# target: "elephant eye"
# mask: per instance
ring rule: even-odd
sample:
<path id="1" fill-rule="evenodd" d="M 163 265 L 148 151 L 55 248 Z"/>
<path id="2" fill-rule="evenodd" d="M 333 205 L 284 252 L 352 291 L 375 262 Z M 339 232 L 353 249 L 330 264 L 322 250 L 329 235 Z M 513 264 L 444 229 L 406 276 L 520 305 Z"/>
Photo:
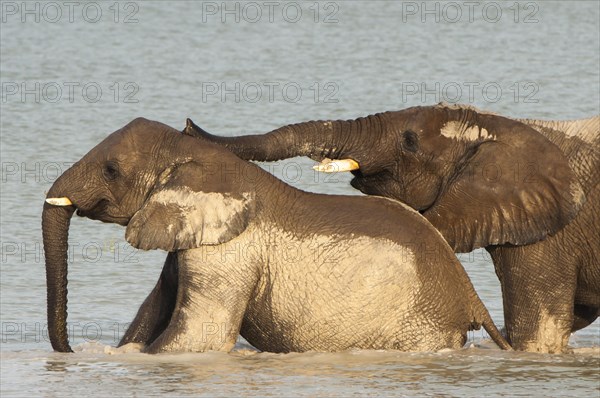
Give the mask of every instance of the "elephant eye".
<path id="1" fill-rule="evenodd" d="M 419 148 L 419 143 L 417 134 L 412 131 L 408 130 L 402 134 L 402 145 L 404 149 L 410 152 L 416 152 Z"/>
<path id="2" fill-rule="evenodd" d="M 119 174 L 118 165 L 114 162 L 106 162 L 102 170 L 104 178 L 108 181 L 113 181 L 117 178 Z"/>

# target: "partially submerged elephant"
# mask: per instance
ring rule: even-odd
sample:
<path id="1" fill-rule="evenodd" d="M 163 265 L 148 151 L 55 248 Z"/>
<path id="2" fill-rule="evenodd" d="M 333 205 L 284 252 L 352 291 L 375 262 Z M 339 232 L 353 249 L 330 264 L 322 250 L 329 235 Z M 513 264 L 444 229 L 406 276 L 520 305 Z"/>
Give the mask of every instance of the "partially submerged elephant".
<path id="1" fill-rule="evenodd" d="M 54 350 L 70 352 L 66 329 L 67 277 L 67 238 L 70 218 L 76 210 L 80 216 L 127 226 L 126 238 L 135 248 L 160 249 L 170 252 L 160 279 L 120 343 L 143 343 L 143 352 L 231 350 L 239 333 L 260 350 L 280 352 L 315 350 L 334 351 L 352 348 L 414 350 L 433 350 L 462 347 L 468 331 L 483 325 L 500 347 L 509 349 L 473 288 L 466 273 L 440 234 L 417 212 L 398 202 L 382 198 L 310 194 L 290 187 L 253 164 L 242 160 L 221 146 L 197 140 L 160 123 L 138 118 L 109 136 L 58 178 L 49 191 L 43 213 L 43 233 L 47 272 L 49 336 Z"/>
<path id="2" fill-rule="evenodd" d="M 469 106 L 440 104 L 436 106 L 417 107 L 395 112 L 387 112 L 347 121 L 313 121 L 285 126 L 264 135 L 233 137 L 220 137 L 209 134 L 188 120 L 186 131 L 199 138 L 222 144 L 244 159 L 269 161 L 298 156 L 308 156 L 319 162 L 327 158 L 346 160 L 320 164 L 320 170 L 353 170 L 352 186 L 367 194 L 384 196 L 402 201 L 422 213 L 442 234 L 456 252 L 468 252 L 484 246 L 491 254 L 502 288 L 506 328 L 509 341 L 515 349 L 544 352 L 560 352 L 565 349 L 570 333 L 589 325 L 600 315 L 600 117 L 571 121 L 517 120 L 488 113 Z"/>

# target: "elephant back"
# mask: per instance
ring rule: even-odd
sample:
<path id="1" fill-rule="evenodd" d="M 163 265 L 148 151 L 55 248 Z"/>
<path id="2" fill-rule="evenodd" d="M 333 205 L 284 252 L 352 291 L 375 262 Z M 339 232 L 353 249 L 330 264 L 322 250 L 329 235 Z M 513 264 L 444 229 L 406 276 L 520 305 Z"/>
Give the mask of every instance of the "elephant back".
<path id="1" fill-rule="evenodd" d="M 594 185 L 600 178 L 600 116 L 596 116 L 585 119 L 563 121 L 522 119 L 517 120 L 530 126 L 558 146 L 568 159 L 569 165 L 576 175 L 583 188 L 584 192 L 587 196 Z"/>

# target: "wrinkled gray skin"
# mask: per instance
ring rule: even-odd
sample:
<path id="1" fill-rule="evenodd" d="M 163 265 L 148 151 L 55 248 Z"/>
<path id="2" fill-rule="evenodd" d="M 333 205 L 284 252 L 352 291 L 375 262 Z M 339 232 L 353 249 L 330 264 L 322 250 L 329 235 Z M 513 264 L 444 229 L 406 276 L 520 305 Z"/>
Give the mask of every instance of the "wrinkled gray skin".
<path id="1" fill-rule="evenodd" d="M 412 351 L 462 347 L 467 331 L 483 325 L 502 348 L 510 348 L 498 332 L 463 269 L 439 233 L 421 215 L 401 203 L 382 198 L 316 195 L 289 187 L 255 165 L 242 160 L 220 146 L 199 141 L 162 124 L 138 118 L 102 141 L 57 180 L 48 193 L 48 198 L 68 198 L 73 204 L 62 207 L 45 203 L 43 215 L 43 233 L 47 264 L 49 335 L 55 351 L 70 351 L 66 330 L 66 255 L 69 218 L 75 210 L 82 216 L 127 226 L 126 239 L 135 247 L 146 250 L 161 249 L 169 252 L 160 280 L 139 311 L 121 344 L 142 343 L 146 353 L 185 351 L 231 350 L 239 333 L 260 350 L 280 352 L 315 350 L 334 351 L 352 348 L 393 349 Z"/>
<path id="2" fill-rule="evenodd" d="M 264 135 L 226 138 L 213 136 L 189 122 L 187 129 L 197 137 L 222 144 L 244 159 L 266 161 L 304 155 L 317 160 L 351 158 L 359 163 L 360 169 L 353 172 L 352 186 L 367 194 L 384 196 L 402 201 L 421 212 L 443 235 L 456 252 L 468 252 L 484 246 L 491 255 L 501 283 L 508 340 L 515 349 L 531 351 L 557 353 L 565 350 L 570 333 L 587 326 L 599 316 L 600 302 L 600 117 L 576 121 L 513 120 L 465 106 L 440 104 L 436 106 L 417 107 L 395 112 L 388 112 L 348 121 L 314 121 L 285 126 Z"/>

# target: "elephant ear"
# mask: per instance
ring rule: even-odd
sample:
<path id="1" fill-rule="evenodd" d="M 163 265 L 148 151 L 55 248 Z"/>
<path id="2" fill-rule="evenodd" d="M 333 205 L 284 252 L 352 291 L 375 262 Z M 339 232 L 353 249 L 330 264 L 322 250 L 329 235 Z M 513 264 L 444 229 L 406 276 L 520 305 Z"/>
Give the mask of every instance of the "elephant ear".
<path id="1" fill-rule="evenodd" d="M 142 207 L 133 216 L 127 226 L 126 239 L 134 247 L 145 250 L 160 249 L 167 251 L 172 251 L 196 248 L 205 245 L 216 245 L 229 241 L 243 232 L 247 227 L 254 213 L 255 197 L 254 192 L 236 192 L 234 182 L 206 176 L 211 175 L 200 164 L 190 162 L 164 172 L 157 187 L 153 190 Z"/>
<path id="2" fill-rule="evenodd" d="M 443 125 L 440 133 L 448 139 L 461 140 L 470 151 L 457 173 L 434 205 L 424 214 L 431 223 L 438 228 L 456 252 L 469 252 L 476 248 L 502 244 L 525 245 L 541 240 L 559 231 L 573 219 L 585 200 L 583 191 L 563 152 L 554 144 L 529 126 L 510 119 L 488 114 L 478 114 L 476 124 L 463 117 Z"/>

